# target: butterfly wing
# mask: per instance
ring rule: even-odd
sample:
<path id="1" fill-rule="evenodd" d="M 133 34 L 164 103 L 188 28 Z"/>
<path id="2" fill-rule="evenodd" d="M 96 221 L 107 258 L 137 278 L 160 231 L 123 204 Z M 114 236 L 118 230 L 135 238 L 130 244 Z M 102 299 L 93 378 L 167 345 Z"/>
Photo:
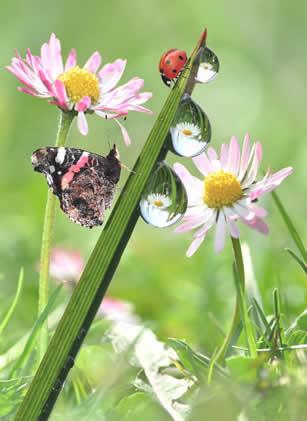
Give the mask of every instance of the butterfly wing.
<path id="1" fill-rule="evenodd" d="M 102 156 L 78 149 L 70 148 L 42 148 L 33 153 L 32 158 L 32 163 L 34 170 L 44 174 L 50 187 L 54 194 L 58 196 L 61 208 L 75 223 L 91 228 L 103 223 L 105 210 L 111 206 L 116 184 L 120 176 L 120 163 L 117 156 L 116 148 L 114 147 L 106 158 Z"/>

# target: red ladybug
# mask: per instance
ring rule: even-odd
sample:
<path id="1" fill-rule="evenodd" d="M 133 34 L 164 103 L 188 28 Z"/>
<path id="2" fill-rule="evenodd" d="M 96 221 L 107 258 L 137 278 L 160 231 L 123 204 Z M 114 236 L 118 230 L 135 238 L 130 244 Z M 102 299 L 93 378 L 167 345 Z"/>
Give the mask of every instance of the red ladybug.
<path id="1" fill-rule="evenodd" d="M 159 70 L 161 74 L 161 77 L 163 81 L 167 86 L 171 86 L 171 81 L 176 79 L 180 73 L 183 69 L 187 61 L 187 56 L 185 51 L 176 49 L 171 49 L 162 55 L 159 64 Z"/>

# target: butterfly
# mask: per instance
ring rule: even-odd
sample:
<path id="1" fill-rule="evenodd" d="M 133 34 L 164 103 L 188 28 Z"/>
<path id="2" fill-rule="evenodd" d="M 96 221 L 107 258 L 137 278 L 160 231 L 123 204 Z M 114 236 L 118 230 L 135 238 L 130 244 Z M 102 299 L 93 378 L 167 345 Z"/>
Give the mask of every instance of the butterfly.
<path id="1" fill-rule="evenodd" d="M 60 147 L 44 147 L 37 150 L 33 153 L 31 158 L 34 171 L 40 172 L 44 175 L 51 190 L 59 199 L 61 208 L 74 223 L 90 228 L 103 224 L 105 211 L 111 206 L 116 185 L 120 179 L 121 165 L 118 151 L 115 144 L 106 157 L 80 149 Z"/>

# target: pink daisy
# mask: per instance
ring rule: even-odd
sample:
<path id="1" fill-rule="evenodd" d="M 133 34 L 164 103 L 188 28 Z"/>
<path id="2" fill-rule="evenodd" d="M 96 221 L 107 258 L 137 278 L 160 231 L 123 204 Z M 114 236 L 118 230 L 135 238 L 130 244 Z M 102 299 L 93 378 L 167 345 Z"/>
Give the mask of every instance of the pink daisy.
<path id="1" fill-rule="evenodd" d="M 262 180 L 256 181 L 257 172 L 262 158 L 262 143 L 257 142 L 251 146 L 249 135 L 245 135 L 243 146 L 241 154 L 237 138 L 232 137 L 229 144 L 222 144 L 219 159 L 217 152 L 212 147 L 208 148 L 207 152 L 193 158 L 193 162 L 205 178 L 201 180 L 192 176 L 184 166 L 178 163 L 174 164 L 174 170 L 181 179 L 185 186 L 188 194 L 188 209 L 180 225 L 176 228 L 175 232 L 180 233 L 199 228 L 193 235 L 193 240 L 186 254 L 189 258 L 200 246 L 212 226 L 216 224 L 215 239 L 215 249 L 218 253 L 224 248 L 226 230 L 234 238 L 239 238 L 239 230 L 237 226 L 238 219 L 263 234 L 268 234 L 268 227 L 263 219 L 267 214 L 266 210 L 254 202 L 261 196 L 273 190 L 287 177 L 292 173 L 293 169 L 288 167 L 272 174 L 267 173 Z"/>
<path id="2" fill-rule="evenodd" d="M 151 98 L 152 94 L 148 92 L 139 92 L 145 83 L 142 79 L 135 77 L 123 85 L 116 87 L 125 69 L 126 60 L 118 59 L 112 63 L 105 64 L 100 70 L 101 58 L 99 52 L 94 52 L 82 69 L 77 64 L 76 50 L 72 49 L 64 66 L 62 58 L 60 40 L 52 33 L 48 43 L 42 44 L 40 56 L 32 55 L 28 48 L 25 60 L 17 52 L 7 69 L 25 86 L 17 88 L 21 91 L 30 95 L 42 98 L 49 99 L 49 102 L 59 107 L 64 111 L 76 113 L 79 131 L 85 136 L 88 132 L 86 113 L 93 113 L 106 119 L 114 119 L 121 129 L 124 140 L 127 145 L 131 143 L 127 131 L 117 119 L 117 117 L 126 116 L 130 110 L 147 113 L 152 112 L 141 105 Z"/>

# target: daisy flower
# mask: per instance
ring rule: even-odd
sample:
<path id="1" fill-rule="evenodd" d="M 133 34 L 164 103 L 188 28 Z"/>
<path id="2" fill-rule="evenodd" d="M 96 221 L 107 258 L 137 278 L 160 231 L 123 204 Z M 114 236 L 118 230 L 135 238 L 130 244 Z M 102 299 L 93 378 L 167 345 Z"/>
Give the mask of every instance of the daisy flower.
<path id="1" fill-rule="evenodd" d="M 67 58 L 65 65 L 63 64 L 60 40 L 52 33 L 48 43 L 42 44 L 40 56 L 34 56 L 28 48 L 25 60 L 22 59 L 18 51 L 7 68 L 23 85 L 19 90 L 27 94 L 38 97 L 48 99 L 50 103 L 55 105 L 64 111 L 76 113 L 79 131 L 84 135 L 88 135 L 88 127 L 86 114 L 96 113 L 95 114 L 106 119 L 114 119 L 121 129 L 125 143 L 130 144 L 130 139 L 126 130 L 116 118 L 127 115 L 129 111 L 135 111 L 147 113 L 152 112 L 141 105 L 151 98 L 152 94 L 148 92 L 139 93 L 145 83 L 142 79 L 135 77 L 123 85 L 116 87 L 124 71 L 126 64 L 126 60 L 118 59 L 112 63 L 105 64 L 101 69 L 101 56 L 96 50 L 82 68 L 77 65 L 76 51 L 72 49 Z"/>
<path id="2" fill-rule="evenodd" d="M 171 127 L 170 130 L 172 141 L 173 146 L 176 152 L 180 155 L 187 157 L 191 157 L 196 155 L 200 153 L 205 147 L 206 143 L 202 141 L 201 136 L 201 131 L 200 127 L 192 123 L 186 122 L 179 122 L 175 127 Z"/>
<path id="3" fill-rule="evenodd" d="M 267 214 L 266 210 L 255 201 L 263 195 L 273 190 L 287 177 L 292 173 L 293 169 L 290 166 L 272 174 L 268 173 L 262 180 L 256 181 L 257 173 L 262 157 L 262 148 L 261 143 L 257 142 L 251 146 L 249 136 L 246 134 L 241 154 L 239 144 L 236 138 L 232 137 L 229 144 L 222 144 L 220 152 L 220 158 L 214 149 L 210 147 L 207 152 L 192 159 L 194 163 L 203 176 L 202 180 L 192 176 L 184 166 L 178 163 L 174 164 L 174 170 L 181 179 L 186 188 L 188 196 L 188 209 L 180 224 L 174 231 L 180 233 L 198 228 L 193 237 L 193 241 L 186 254 L 189 258 L 200 246 L 212 226 L 216 224 L 215 239 L 215 250 L 219 252 L 224 248 L 226 229 L 234 239 L 239 237 L 239 230 L 236 222 L 240 220 L 252 228 L 263 234 L 268 234 L 268 227 L 263 219 Z"/>
<path id="4" fill-rule="evenodd" d="M 145 220 L 152 225 L 158 227 L 164 227 L 173 222 L 171 218 L 170 219 L 171 214 L 168 208 L 172 205 L 172 201 L 167 195 L 159 193 L 152 193 L 147 196 L 140 201 L 140 205 L 141 213 Z"/>

